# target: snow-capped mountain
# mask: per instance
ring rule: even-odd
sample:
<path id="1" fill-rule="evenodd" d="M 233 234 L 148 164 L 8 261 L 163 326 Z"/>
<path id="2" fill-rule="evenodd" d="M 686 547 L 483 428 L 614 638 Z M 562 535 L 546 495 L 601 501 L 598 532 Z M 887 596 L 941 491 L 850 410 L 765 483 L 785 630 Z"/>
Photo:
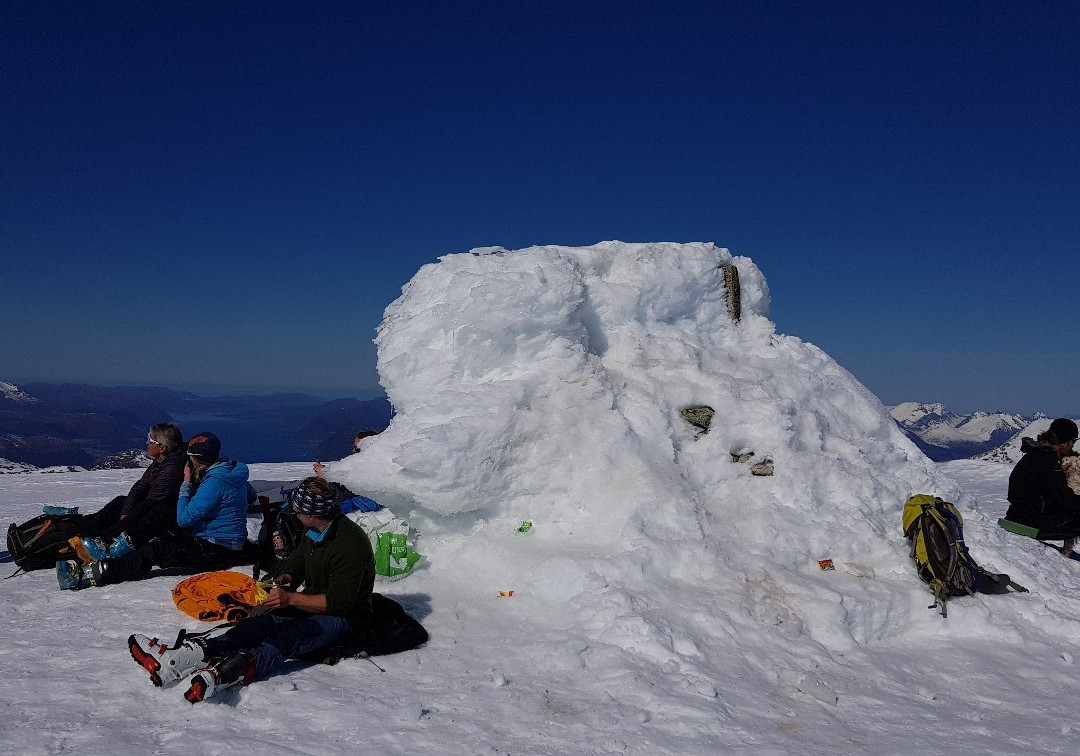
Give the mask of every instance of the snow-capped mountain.
<path id="1" fill-rule="evenodd" d="M 6 459 L 0 458 L 0 475 L 15 474 L 38 473 L 55 473 L 86 472 L 86 468 L 75 465 L 61 465 L 44 467 L 40 467 L 24 462 L 15 462 Z"/>
<path id="2" fill-rule="evenodd" d="M 133 469 L 149 467 L 152 461 L 146 454 L 145 449 L 134 448 L 113 454 L 98 462 L 90 469 L 95 471 L 113 469 Z"/>
<path id="3" fill-rule="evenodd" d="M 890 414 L 909 438 L 933 460 L 942 461 L 972 457 L 992 450 L 1006 443 L 1018 433 L 1035 421 L 1046 417 L 1040 413 L 1030 417 L 1015 413 L 993 412 L 976 412 L 965 416 L 951 411 L 940 403 L 928 403 L 906 402 L 890 408 Z"/>
<path id="4" fill-rule="evenodd" d="M 23 391 L 16 385 L 8 382 L 0 381 L 0 400 L 29 404 L 37 403 L 39 400 L 30 394 Z"/>

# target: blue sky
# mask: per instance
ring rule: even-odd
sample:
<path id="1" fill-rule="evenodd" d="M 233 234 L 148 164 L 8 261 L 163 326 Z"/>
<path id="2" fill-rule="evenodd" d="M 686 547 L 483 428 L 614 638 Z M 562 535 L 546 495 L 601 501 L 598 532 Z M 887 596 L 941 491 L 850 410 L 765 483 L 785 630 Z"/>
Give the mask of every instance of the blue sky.
<path id="1" fill-rule="evenodd" d="M 329 395 L 369 396 L 378 392 L 372 337 L 384 309 L 421 264 L 477 246 L 581 245 L 604 241 L 712 241 L 753 259 L 769 279 L 777 328 L 823 347 L 885 401 L 942 401 L 956 410 L 988 409 L 1080 415 L 1080 352 L 1069 324 L 1075 311 L 1080 216 L 1080 6 L 1075 3 L 631 2 L 255 3 L 197 2 L 6 3 L 0 10 L 0 297 L 0 379 L 306 389 Z"/>

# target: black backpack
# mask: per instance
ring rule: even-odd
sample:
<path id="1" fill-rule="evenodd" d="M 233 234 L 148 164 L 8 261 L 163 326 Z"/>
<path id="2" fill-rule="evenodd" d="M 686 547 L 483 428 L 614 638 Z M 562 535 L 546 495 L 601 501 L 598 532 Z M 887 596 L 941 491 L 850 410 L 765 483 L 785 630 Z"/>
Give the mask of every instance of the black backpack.
<path id="1" fill-rule="evenodd" d="M 80 534 L 82 520 L 78 514 L 43 514 L 21 524 L 10 523 L 7 534 L 7 549 L 11 555 L 13 562 L 20 568 L 16 573 L 55 567 L 56 562 L 75 553 L 68 543 L 69 539 Z"/>
<path id="2" fill-rule="evenodd" d="M 315 661 L 333 665 L 344 658 L 377 656 L 394 654 L 414 649 L 428 641 L 429 635 L 421 623 L 407 613 L 397 601 L 378 593 L 373 593 L 371 598 L 372 608 L 371 620 L 364 629 L 356 633 L 351 642 L 315 652 Z"/>
<path id="3" fill-rule="evenodd" d="M 258 541 L 258 557 L 254 569 L 256 580 L 261 573 L 276 575 L 284 562 L 300 544 L 306 529 L 290 507 L 282 505 L 274 506 L 270 505 L 263 508 L 263 522 Z M 275 548 L 274 535 L 280 537 L 281 547 Z"/>

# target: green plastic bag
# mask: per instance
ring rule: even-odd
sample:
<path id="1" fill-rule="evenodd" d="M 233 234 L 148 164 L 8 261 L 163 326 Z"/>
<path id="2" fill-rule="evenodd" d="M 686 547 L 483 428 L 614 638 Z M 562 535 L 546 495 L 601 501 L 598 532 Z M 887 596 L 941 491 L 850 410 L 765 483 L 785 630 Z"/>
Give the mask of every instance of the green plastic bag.
<path id="1" fill-rule="evenodd" d="M 406 534 L 395 532 L 379 532 L 377 536 L 377 542 L 375 552 L 376 574 L 391 577 L 407 574 L 421 558 L 420 554 L 408 547 Z"/>

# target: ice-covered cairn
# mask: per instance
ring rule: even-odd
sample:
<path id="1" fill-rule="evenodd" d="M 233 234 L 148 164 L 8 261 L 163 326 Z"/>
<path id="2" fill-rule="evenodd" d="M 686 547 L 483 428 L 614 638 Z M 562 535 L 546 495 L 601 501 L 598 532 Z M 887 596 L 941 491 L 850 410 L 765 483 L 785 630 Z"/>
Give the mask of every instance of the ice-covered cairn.
<path id="1" fill-rule="evenodd" d="M 448 255 L 420 269 L 386 311 L 376 338 L 380 379 L 397 413 L 389 429 L 333 468 L 332 475 L 408 517 L 420 533 L 421 551 L 444 547 L 462 551 L 441 569 L 483 568 L 503 581 L 508 573 L 566 598 L 585 590 L 589 580 L 603 579 L 620 563 L 685 584 L 713 586 L 722 575 L 780 568 L 802 571 L 824 556 L 909 570 L 896 537 L 901 504 L 913 491 L 930 490 L 949 496 L 953 486 L 904 438 L 877 399 L 819 348 L 777 332 L 768 317 L 770 298 L 766 280 L 752 261 L 709 243 L 602 243 L 587 247 L 541 246 L 512 251 L 494 247 Z M 738 267 L 743 316 L 735 323 L 727 312 L 722 265 Z M 775 476 L 755 477 L 731 456 L 748 451 L 775 464 Z M 703 404 L 716 410 L 707 434 L 680 417 L 680 409 Z M 535 524 L 526 538 L 516 531 L 523 519 Z"/>

